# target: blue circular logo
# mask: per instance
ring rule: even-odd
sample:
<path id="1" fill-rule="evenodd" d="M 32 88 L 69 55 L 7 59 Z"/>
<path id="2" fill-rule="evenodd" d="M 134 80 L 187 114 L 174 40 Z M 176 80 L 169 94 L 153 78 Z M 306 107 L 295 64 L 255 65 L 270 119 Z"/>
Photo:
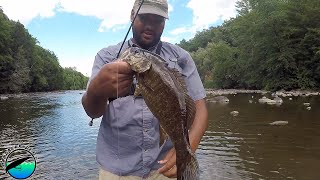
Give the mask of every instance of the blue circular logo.
<path id="1" fill-rule="evenodd" d="M 31 176 L 34 172 L 36 168 L 36 161 L 34 156 L 30 151 L 23 148 L 17 148 L 19 149 L 15 149 L 8 154 L 5 161 L 5 171 L 12 177 L 16 179 L 25 179 Z"/>

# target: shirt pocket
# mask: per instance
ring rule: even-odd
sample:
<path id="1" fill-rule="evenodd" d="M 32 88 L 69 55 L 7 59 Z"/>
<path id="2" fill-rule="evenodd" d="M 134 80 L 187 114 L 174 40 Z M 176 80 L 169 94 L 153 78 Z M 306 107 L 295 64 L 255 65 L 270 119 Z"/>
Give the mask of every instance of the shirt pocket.
<path id="1" fill-rule="evenodd" d="M 180 67 L 178 63 L 178 59 L 175 57 L 170 56 L 168 59 L 167 64 L 168 62 L 168 67 L 171 68 L 178 70 L 181 74 L 182 71 L 182 68 Z"/>

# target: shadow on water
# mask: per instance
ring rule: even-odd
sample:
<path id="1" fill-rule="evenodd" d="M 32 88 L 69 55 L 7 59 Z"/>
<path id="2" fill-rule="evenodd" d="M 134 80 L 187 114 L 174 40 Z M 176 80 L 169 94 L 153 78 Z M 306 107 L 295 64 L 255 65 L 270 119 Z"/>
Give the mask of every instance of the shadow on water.
<path id="1" fill-rule="evenodd" d="M 314 180 L 320 177 L 318 166 L 320 162 L 320 97 L 316 96 L 310 97 L 291 97 L 294 99 L 283 98 L 284 102 L 281 106 L 277 106 L 258 103 L 258 99 L 263 96 L 259 94 L 240 94 L 227 96 L 230 100 L 229 104 L 207 103 L 209 114 L 209 126 L 196 154 L 200 164 L 201 174 L 201 180 L 222 179 L 293 179 Z M 22 97 L 0 101 L 0 129 L 1 133 L 0 142 L 0 150 L 2 154 L 7 149 L 19 145 L 29 146 L 34 153 L 37 160 L 37 169 L 32 177 L 36 179 L 97 179 L 98 173 L 98 166 L 95 159 L 95 147 L 97 134 L 100 122 L 95 122 L 92 127 L 88 126 L 88 118 L 81 105 L 81 91 L 65 91 L 67 92 L 43 93 L 29 94 Z M 275 121 L 288 121 L 288 125 L 274 126 L 268 124 Z M 10 179 L 1 167 L 0 172 L 0 179 Z M 230 111 L 239 111 L 239 116 L 231 116 Z M 305 102 L 310 102 L 311 110 L 306 110 Z"/>

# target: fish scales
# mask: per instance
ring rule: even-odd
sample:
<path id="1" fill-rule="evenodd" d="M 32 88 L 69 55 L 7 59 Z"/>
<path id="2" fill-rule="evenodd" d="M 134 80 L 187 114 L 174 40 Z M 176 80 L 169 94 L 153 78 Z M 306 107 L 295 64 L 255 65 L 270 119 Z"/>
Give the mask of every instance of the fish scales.
<path id="1" fill-rule="evenodd" d="M 167 67 L 166 63 L 160 56 L 145 50 L 135 47 L 127 49 L 121 56 L 120 59 L 121 59 L 129 64 L 131 68 L 135 73 L 138 81 L 135 96 L 136 96 L 141 94 L 150 110 L 159 121 L 160 123 L 160 139 L 167 134 L 170 138 L 174 145 L 176 152 L 177 178 L 179 180 L 195 180 L 199 179 L 199 175 L 198 164 L 194 154 L 191 150 L 189 142 L 188 130 L 191 125 L 195 115 L 195 105 L 193 100 L 187 93 L 187 89 L 180 73 Z"/>

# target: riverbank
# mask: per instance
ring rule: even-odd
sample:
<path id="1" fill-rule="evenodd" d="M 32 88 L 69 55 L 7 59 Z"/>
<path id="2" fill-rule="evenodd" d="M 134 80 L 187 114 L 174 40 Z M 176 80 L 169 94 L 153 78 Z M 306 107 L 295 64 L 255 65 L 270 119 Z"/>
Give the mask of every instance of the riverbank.
<path id="1" fill-rule="evenodd" d="M 313 96 L 320 95 L 320 92 L 316 91 L 302 90 L 284 91 L 278 91 L 274 92 L 262 90 L 253 90 L 235 89 L 206 89 L 206 93 L 208 97 L 225 95 L 236 94 L 244 93 L 249 94 L 247 93 L 254 94 L 263 94 L 261 95 L 267 94 L 271 94 L 274 96 L 290 97 L 291 96 Z"/>
<path id="2" fill-rule="evenodd" d="M 283 91 L 278 91 L 274 92 L 262 90 L 255 90 L 235 89 L 205 89 L 207 96 L 210 97 L 217 96 L 234 94 L 262 94 L 262 95 L 266 94 L 270 94 L 273 96 L 289 97 L 292 96 L 315 96 L 320 95 L 320 92 L 316 91 L 303 90 Z M 5 100 L 11 98 L 20 98 L 28 96 L 32 96 L 49 94 L 54 93 L 66 93 L 70 91 L 79 91 L 79 93 L 82 93 L 86 90 L 59 90 L 61 91 L 41 92 L 22 93 L 14 94 L 0 94 L 0 100 Z"/>
<path id="3" fill-rule="evenodd" d="M 30 96 L 44 96 L 48 94 L 60 94 L 67 93 L 71 91 L 79 91 L 80 95 L 81 94 L 86 90 L 59 90 L 57 91 L 40 92 L 18 93 L 6 94 L 0 94 L 0 100 L 5 100 L 11 98 L 22 98 Z"/>

